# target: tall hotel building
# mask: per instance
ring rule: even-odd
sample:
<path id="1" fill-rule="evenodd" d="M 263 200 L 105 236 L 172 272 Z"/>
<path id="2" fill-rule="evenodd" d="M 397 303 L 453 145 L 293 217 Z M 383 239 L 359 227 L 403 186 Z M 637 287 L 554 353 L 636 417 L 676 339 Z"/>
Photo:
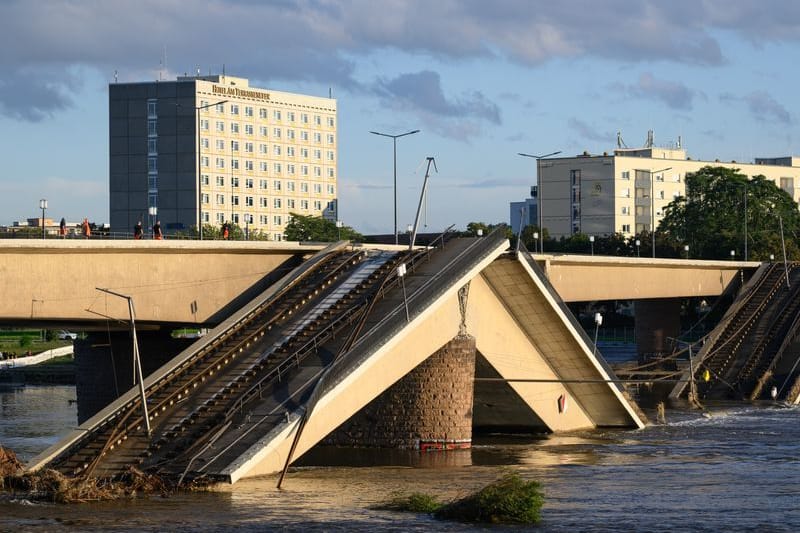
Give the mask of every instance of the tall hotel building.
<path id="1" fill-rule="evenodd" d="M 217 226 L 230 221 L 252 232 L 261 231 L 271 240 L 282 240 L 290 212 L 337 219 L 337 112 L 335 99 L 280 92 L 250 87 L 247 79 L 221 75 L 180 77 L 175 81 L 111 84 L 109 89 L 110 142 L 110 224 L 114 232 L 131 232 L 138 220 L 149 228 L 157 218 L 166 234 L 197 227 L 199 221 Z"/>

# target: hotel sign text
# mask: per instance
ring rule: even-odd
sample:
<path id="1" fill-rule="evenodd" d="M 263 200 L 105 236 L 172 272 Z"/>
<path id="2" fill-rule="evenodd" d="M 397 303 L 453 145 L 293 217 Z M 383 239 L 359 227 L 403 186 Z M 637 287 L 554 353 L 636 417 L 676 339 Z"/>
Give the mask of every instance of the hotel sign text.
<path id="1" fill-rule="evenodd" d="M 212 85 L 213 94 L 223 96 L 230 96 L 263 100 L 270 100 L 270 93 L 233 87 L 228 87 Z"/>

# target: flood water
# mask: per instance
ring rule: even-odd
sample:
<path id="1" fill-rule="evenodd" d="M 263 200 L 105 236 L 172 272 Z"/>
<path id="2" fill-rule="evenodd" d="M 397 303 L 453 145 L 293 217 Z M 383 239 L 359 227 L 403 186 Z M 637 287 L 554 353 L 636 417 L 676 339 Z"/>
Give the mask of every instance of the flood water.
<path id="1" fill-rule="evenodd" d="M 276 490 L 274 477 L 243 481 L 215 492 L 150 497 L 132 501 L 67 506 L 0 499 L 0 531 L 70 531 L 77 530 L 154 531 L 175 530 L 224 531 L 232 529 L 255 531 L 273 530 L 332 531 L 453 531 L 520 528 L 477 527 L 437 521 L 427 516 L 374 510 L 369 507 L 395 492 L 424 491 L 449 499 L 482 487 L 509 469 L 542 483 L 546 499 L 540 531 L 800 531 L 800 410 L 769 405 L 719 405 L 710 407 L 711 417 L 694 412 L 667 411 L 667 424 L 650 426 L 642 430 L 602 431 L 543 437 L 481 439 L 471 449 L 442 455 L 390 454 L 351 450 L 322 450 L 306 461 L 316 461 L 323 457 L 341 466 L 304 466 L 291 469 L 282 490 Z M 75 422 L 74 387 L 0 388 L 0 443 L 28 459 L 49 445 Z"/>

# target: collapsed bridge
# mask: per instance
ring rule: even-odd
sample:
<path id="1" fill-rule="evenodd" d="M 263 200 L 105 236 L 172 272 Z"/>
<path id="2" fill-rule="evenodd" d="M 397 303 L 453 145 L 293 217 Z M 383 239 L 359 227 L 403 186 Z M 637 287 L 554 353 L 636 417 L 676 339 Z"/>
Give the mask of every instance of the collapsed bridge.
<path id="1" fill-rule="evenodd" d="M 421 448 L 426 445 L 461 446 L 470 442 L 472 428 L 528 428 L 556 432 L 595 427 L 641 427 L 644 420 L 603 361 L 593 353 L 593 345 L 528 255 L 511 253 L 501 231 L 484 238 L 439 239 L 433 247 L 411 251 L 369 251 L 342 243 L 332 245 L 302 263 L 207 334 L 143 380 L 145 405 L 137 388 L 131 389 L 31 462 L 29 469 L 54 468 L 69 476 L 114 476 L 130 466 L 179 478 L 205 476 L 234 483 L 240 478 L 276 472 L 324 439 L 352 439 L 352 425 L 384 427 L 382 436 L 371 435 L 367 440 Z M 412 402 L 413 407 L 400 410 L 416 420 L 410 440 L 408 421 L 379 426 L 396 401 Z M 397 394 L 398 387 L 414 393 Z"/>

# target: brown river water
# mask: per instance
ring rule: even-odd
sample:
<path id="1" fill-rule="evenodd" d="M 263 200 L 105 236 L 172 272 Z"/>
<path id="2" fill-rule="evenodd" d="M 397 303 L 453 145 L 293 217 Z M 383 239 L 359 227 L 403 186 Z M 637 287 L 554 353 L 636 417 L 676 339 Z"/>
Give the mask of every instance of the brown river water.
<path id="1" fill-rule="evenodd" d="M 447 499 L 466 494 L 489 483 L 508 469 L 542 483 L 546 497 L 542 524 L 535 530 L 551 532 L 574 531 L 800 531 L 800 409 L 773 405 L 711 405 L 709 417 L 696 412 L 667 411 L 667 424 L 650 426 L 642 430 L 609 430 L 555 436 L 487 437 L 477 438 L 472 449 L 440 454 L 424 454 L 344 449 L 318 449 L 290 471 L 282 490 L 275 489 L 276 477 L 245 480 L 213 492 L 144 497 L 137 500 L 62 506 L 0 497 L 0 531 L 356 531 L 452 531 L 529 529 L 511 526 L 479 526 L 437 521 L 430 516 L 374 510 L 370 507 L 397 492 L 423 491 Z M 0 385 L 0 443 L 28 460 L 75 424 L 74 386 L 13 387 Z"/>

